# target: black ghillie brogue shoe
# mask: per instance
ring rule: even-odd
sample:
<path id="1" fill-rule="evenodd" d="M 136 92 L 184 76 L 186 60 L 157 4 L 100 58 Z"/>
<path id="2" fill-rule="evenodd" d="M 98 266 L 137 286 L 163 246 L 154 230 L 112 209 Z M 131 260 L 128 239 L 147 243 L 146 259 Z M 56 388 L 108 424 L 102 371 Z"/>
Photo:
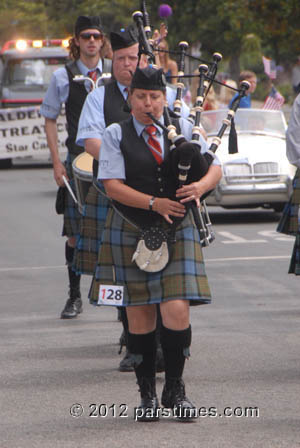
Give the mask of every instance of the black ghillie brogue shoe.
<path id="1" fill-rule="evenodd" d="M 119 371 L 122 372 L 132 372 L 134 371 L 135 359 L 133 355 L 132 355 L 127 349 L 124 357 L 120 362 L 119 367 Z"/>
<path id="2" fill-rule="evenodd" d="M 158 403 L 157 394 L 156 396 L 155 378 L 142 377 L 138 379 L 138 383 L 140 388 L 141 399 L 141 403 L 139 407 L 135 408 L 134 413 L 134 417 L 136 421 L 143 422 L 153 422 L 159 420 L 159 411 L 160 411 Z"/>
<path id="3" fill-rule="evenodd" d="M 61 319 L 71 319 L 77 317 L 77 315 L 81 313 L 82 311 L 82 303 L 80 291 L 78 289 L 74 290 L 70 289 L 69 294 L 69 299 L 68 299 L 62 312 L 61 313 Z"/>
<path id="4" fill-rule="evenodd" d="M 185 391 L 185 385 L 182 378 L 169 378 L 167 383 L 164 386 L 162 394 L 162 405 L 167 408 L 172 408 L 174 417 L 175 417 L 182 421 L 190 421 L 197 418 L 197 409 L 186 396 Z"/>

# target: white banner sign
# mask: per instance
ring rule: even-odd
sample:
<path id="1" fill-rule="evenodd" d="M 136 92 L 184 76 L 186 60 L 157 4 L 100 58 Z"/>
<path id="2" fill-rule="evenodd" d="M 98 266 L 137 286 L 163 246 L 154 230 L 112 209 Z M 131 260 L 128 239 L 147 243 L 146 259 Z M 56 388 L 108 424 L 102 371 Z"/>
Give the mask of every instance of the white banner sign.
<path id="1" fill-rule="evenodd" d="M 50 152 L 47 143 L 45 128 L 45 118 L 39 114 L 40 106 L 29 106 L 20 108 L 0 109 L 0 159 L 12 158 L 25 156 L 44 155 L 50 156 Z M 67 136 L 65 113 L 64 108 L 57 120 L 58 142 L 60 154 L 66 153 L 65 141 Z"/>

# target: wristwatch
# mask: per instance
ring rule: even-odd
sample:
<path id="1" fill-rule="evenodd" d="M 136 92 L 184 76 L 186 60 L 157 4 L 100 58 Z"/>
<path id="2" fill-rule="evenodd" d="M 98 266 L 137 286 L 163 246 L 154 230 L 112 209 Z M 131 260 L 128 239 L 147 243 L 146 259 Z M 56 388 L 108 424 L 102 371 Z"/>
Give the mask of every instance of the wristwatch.
<path id="1" fill-rule="evenodd" d="M 152 211 L 153 211 L 153 206 L 155 199 L 154 195 L 150 200 L 149 203 L 149 210 Z"/>

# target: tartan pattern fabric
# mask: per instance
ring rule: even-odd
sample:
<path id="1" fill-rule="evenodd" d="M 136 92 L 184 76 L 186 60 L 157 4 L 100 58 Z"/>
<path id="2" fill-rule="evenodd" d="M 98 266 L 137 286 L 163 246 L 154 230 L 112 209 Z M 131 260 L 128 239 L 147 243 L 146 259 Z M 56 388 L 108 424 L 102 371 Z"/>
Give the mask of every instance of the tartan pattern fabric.
<path id="1" fill-rule="evenodd" d="M 97 304 L 100 285 L 110 285 L 115 284 L 124 286 L 124 306 L 160 303 L 168 300 L 183 299 L 190 300 L 191 305 L 209 304 L 211 300 L 211 295 L 206 274 L 198 230 L 193 223 L 190 212 L 177 229 L 176 234 L 176 242 L 173 246 L 173 253 L 171 261 L 164 270 L 156 273 L 148 273 L 139 269 L 131 260 L 137 244 L 138 231 L 128 223 L 114 210 L 110 209 L 107 216 L 106 226 L 102 235 L 102 242 L 99 252 L 97 267 L 91 285 L 89 297 L 92 304 Z"/>
<path id="2" fill-rule="evenodd" d="M 277 232 L 286 234 L 291 235 L 297 235 L 300 231 L 300 224 L 298 216 L 299 207 L 300 203 L 300 169 L 298 168 L 296 172 L 295 176 L 293 180 L 293 192 L 289 201 L 285 205 L 279 222 L 277 228 Z"/>
<path id="3" fill-rule="evenodd" d="M 77 236 L 79 235 L 81 216 L 75 203 L 68 191 L 65 198 L 65 208 L 63 226 L 62 235 L 69 237 Z M 76 156 L 74 155 L 68 154 L 67 159 L 65 163 L 67 173 L 69 180 L 70 185 L 76 197 L 76 192 L 72 167 L 72 163 Z"/>
<path id="4" fill-rule="evenodd" d="M 300 275 L 300 234 L 299 232 L 296 236 L 292 254 L 288 273 L 292 273 L 296 275 Z"/>
<path id="5" fill-rule="evenodd" d="M 105 225 L 107 213 L 110 205 L 108 200 L 95 189 L 94 185 L 91 185 L 88 192 L 85 203 L 81 220 L 79 237 L 76 245 L 76 249 L 74 258 L 73 269 L 77 274 L 93 275 L 97 263 L 98 253 L 101 242 L 102 233 Z"/>
<path id="6" fill-rule="evenodd" d="M 154 125 L 150 125 L 145 128 L 146 133 L 149 135 L 147 142 L 148 145 L 154 157 L 159 165 L 163 162 L 162 151 L 160 144 L 156 138 L 155 139 L 156 133 L 156 128 Z"/>

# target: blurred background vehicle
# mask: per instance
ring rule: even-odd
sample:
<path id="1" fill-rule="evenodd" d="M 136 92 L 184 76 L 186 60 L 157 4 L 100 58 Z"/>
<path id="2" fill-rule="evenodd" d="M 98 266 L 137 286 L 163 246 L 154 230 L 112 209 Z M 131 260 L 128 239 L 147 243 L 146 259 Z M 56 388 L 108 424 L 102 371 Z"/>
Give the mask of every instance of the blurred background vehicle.
<path id="1" fill-rule="evenodd" d="M 290 164 L 286 156 L 286 149 L 285 134 L 287 125 L 283 112 L 278 110 L 248 109 L 239 109 L 235 116 L 235 124 L 238 140 L 238 152 L 234 154 L 228 154 L 228 143 L 229 131 L 226 132 L 218 149 L 217 154 L 222 164 L 223 177 L 215 190 L 206 200 L 207 205 L 217 205 L 226 208 L 243 208 L 256 207 L 271 208 L 277 211 L 281 211 L 285 203 L 289 199 L 292 188 L 292 182 L 295 172 L 295 167 Z M 202 124 L 208 135 L 209 142 L 217 134 L 222 124 L 222 120 L 227 117 L 227 110 L 215 110 L 202 113 Z"/>
<path id="2" fill-rule="evenodd" d="M 36 106 L 41 104 L 45 93 L 49 85 L 50 79 L 53 72 L 60 67 L 65 65 L 68 60 L 68 53 L 67 49 L 68 43 L 68 39 L 52 39 L 50 40 L 15 40 L 7 41 L 2 47 L 0 51 L 0 109 L 17 108 L 31 106 Z M 13 157 L 7 158 L 3 158 L 0 153 L 0 167 L 11 167 Z M 19 154 L 14 155 L 16 158 Z"/>

